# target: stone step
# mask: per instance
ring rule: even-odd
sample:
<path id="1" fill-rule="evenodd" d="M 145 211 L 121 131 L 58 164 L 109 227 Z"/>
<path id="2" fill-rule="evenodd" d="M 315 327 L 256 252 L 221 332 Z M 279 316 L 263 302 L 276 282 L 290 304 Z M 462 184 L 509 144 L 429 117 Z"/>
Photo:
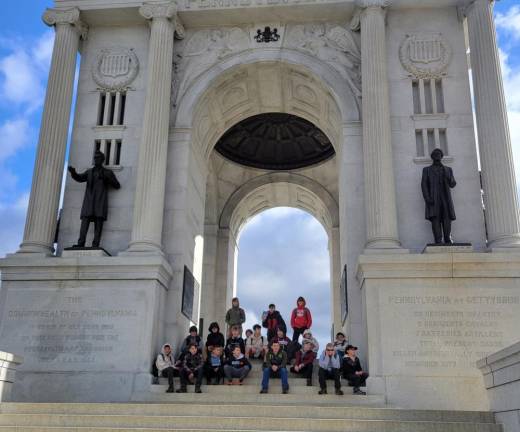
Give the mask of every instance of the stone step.
<path id="1" fill-rule="evenodd" d="M 300 403 L 296 405 L 246 404 L 240 404 L 239 411 L 241 416 L 271 417 L 274 411 L 277 417 L 285 417 L 352 419 L 418 421 L 494 423 L 494 416 L 492 412 L 458 411 L 409 410 L 386 408 L 335 406 L 323 406 L 305 405 Z M 229 404 L 222 404 L 177 402 L 172 404 L 94 403 L 4 403 L 0 404 L 0 414 L 51 414 L 102 415 L 106 414 L 129 415 L 163 416 L 174 415 L 199 415 L 202 411 L 205 416 L 219 417 L 237 409 L 237 405 Z"/>
<path id="2" fill-rule="evenodd" d="M 137 428 L 109 428 L 87 427 L 55 427 L 25 426 L 21 427 L 15 426 L 0 426 L 0 432 L 163 432 L 167 431 L 176 432 L 214 432 L 216 429 L 181 429 L 177 428 L 171 429 Z M 253 430 L 222 429 L 217 429 L 220 432 L 261 432 Z M 262 432 L 289 432 L 287 431 L 281 431 L 277 429 L 272 431 L 264 430 Z"/>
<path id="3" fill-rule="evenodd" d="M 491 423 L 434 422 L 424 421 L 369 420 L 361 419 L 338 419 L 322 418 L 318 419 L 297 417 L 291 418 L 276 417 L 234 416 L 206 416 L 202 412 L 195 416 L 96 415 L 29 414 L 0 414 L 0 426 L 9 426 L 26 427 L 30 426 L 51 427 L 80 427 L 123 428 L 129 429 L 136 428 L 151 428 L 155 430 L 201 429 L 214 430 L 230 429 L 257 430 L 271 430 L 329 432 L 337 431 L 346 432 L 409 432 L 502 432 L 502 426 Z"/>
<path id="4" fill-rule="evenodd" d="M 306 386 L 306 379 L 297 377 L 289 377 L 289 384 L 292 388 L 292 386 Z M 256 377 L 248 375 L 244 380 L 244 384 L 256 385 L 260 386 L 262 380 L 261 376 Z M 163 385 L 167 385 L 168 381 L 166 378 L 160 378 L 159 384 Z M 180 386 L 180 378 L 174 378 L 174 384 L 176 387 Z M 318 378 L 314 376 L 312 381 L 314 385 L 318 385 Z M 281 380 L 276 378 L 271 378 L 269 382 L 278 382 Z M 346 385 L 346 383 L 343 379 L 341 384 Z M 203 381 L 204 385 L 207 381 L 204 377 Z M 333 385 L 333 381 L 329 382 Z"/>
<path id="5" fill-rule="evenodd" d="M 202 393 L 219 394 L 226 396 L 232 394 L 252 394 L 259 393 L 261 387 L 260 383 L 254 384 L 245 381 L 243 385 L 228 385 L 224 384 L 218 385 L 207 385 L 203 384 L 201 387 Z M 289 384 L 289 393 L 298 395 L 307 394 L 317 395 L 319 390 L 319 386 L 306 386 L 298 385 L 292 386 L 290 381 Z M 281 393 L 281 380 L 274 379 L 269 382 L 269 391 L 273 393 Z M 164 393 L 168 386 L 166 385 L 151 385 L 150 388 L 152 392 Z M 352 394 L 354 388 L 348 387 L 341 388 L 345 394 Z M 332 394 L 334 393 L 334 386 L 332 380 L 328 385 L 327 391 Z M 194 392 L 194 385 L 187 385 L 188 392 Z M 179 388 L 176 382 L 175 384 L 175 389 Z"/>
<path id="6" fill-rule="evenodd" d="M 248 403 L 287 404 L 307 404 L 319 406 L 328 405 L 351 406 L 360 406 L 385 407 L 385 396 L 377 395 L 359 396 L 346 393 L 344 396 L 337 396 L 333 394 L 323 395 L 317 395 L 318 388 L 312 387 L 316 390 L 312 393 L 299 394 L 291 393 L 285 395 L 281 394 L 281 388 L 279 384 L 276 388 L 272 386 L 269 394 L 259 394 L 260 386 L 254 386 L 254 393 L 244 393 L 231 391 L 224 395 L 223 393 L 207 393 L 195 394 L 193 385 L 188 387 L 188 393 L 179 394 L 175 393 L 165 393 L 166 387 L 165 385 L 162 390 L 153 390 L 159 386 L 151 386 L 153 391 L 148 391 L 135 394 L 133 402 L 161 402 L 165 403 L 182 402 L 187 402 L 196 404 L 201 403 L 214 403 L 239 404 Z M 231 389 L 230 386 L 214 386 L 217 387 L 223 387 Z"/>

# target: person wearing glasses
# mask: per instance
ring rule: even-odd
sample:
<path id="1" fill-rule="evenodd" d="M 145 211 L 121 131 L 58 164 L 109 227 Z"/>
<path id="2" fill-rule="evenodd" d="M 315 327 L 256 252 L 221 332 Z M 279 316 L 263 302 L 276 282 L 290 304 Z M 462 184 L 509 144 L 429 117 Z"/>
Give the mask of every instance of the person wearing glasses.
<path id="1" fill-rule="evenodd" d="M 319 395 L 327 394 L 327 388 L 326 379 L 333 379 L 335 384 L 335 394 L 340 396 L 344 394 L 341 388 L 340 374 L 341 370 L 341 362 L 340 358 L 335 351 L 333 343 L 328 343 L 325 349 L 322 353 L 319 359 L 319 372 L 318 374 L 320 387 Z"/>

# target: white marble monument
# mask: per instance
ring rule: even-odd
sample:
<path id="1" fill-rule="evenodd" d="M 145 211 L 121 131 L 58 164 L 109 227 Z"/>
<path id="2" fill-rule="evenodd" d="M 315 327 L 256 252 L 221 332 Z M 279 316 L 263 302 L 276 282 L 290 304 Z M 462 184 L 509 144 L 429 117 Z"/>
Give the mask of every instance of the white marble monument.
<path id="1" fill-rule="evenodd" d="M 145 2 L 136 0 L 55 0 L 55 8 L 46 10 L 42 18 L 56 33 L 25 231 L 21 248 L 0 261 L 0 349 L 25 357 L 11 396 L 19 401 L 129 401 L 149 388 L 151 361 L 164 340 L 177 345 L 191 323 L 221 321 L 235 291 L 237 244 L 241 229 L 251 217 L 270 207 L 289 206 L 306 210 L 322 223 L 329 237 L 333 331 L 343 330 L 356 345 L 371 374 L 369 392 L 385 396 L 389 404 L 414 408 L 486 409 L 488 402 L 476 360 L 518 341 L 520 322 L 520 222 L 509 132 L 490 0 L 190 0 Z M 107 166 L 115 172 L 122 188 L 112 192 L 101 245 L 111 256 L 98 251 L 63 251 L 77 242 L 84 185 L 66 177 L 62 209 L 59 204 L 78 51 L 81 55 L 69 163 L 82 171 L 92 166 L 94 150 L 104 151 Z M 433 148 L 440 148 L 458 183 L 452 192 L 457 216 L 452 228 L 454 241 L 472 245 L 462 250 L 423 251 L 432 238 L 430 222 L 424 219 L 421 173 Z M 341 274 L 346 265 L 349 313 L 342 315 Z M 200 287 L 182 301 L 186 268 Z M 473 122 L 468 65 L 473 71 L 476 118 Z M 475 128 L 479 138 L 480 170 L 477 158 Z M 58 237 L 54 244 L 58 213 L 60 217 Z"/>

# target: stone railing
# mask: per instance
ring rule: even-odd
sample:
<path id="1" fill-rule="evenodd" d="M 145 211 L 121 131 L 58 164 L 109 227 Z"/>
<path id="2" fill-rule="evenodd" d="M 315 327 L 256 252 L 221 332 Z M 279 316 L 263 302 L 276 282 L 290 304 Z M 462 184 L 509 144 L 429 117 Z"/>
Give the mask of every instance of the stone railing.
<path id="1" fill-rule="evenodd" d="M 23 357 L 21 357 L 11 353 L 0 351 L 0 402 L 10 401 L 10 397 L 11 389 L 15 379 L 16 368 L 23 363 Z"/>
<path id="2" fill-rule="evenodd" d="M 504 428 L 504 432 L 520 432 L 520 342 L 519 342 L 478 361 L 477 366 L 482 372 L 490 403 L 490 408 L 495 414 L 497 423 L 502 423 Z"/>

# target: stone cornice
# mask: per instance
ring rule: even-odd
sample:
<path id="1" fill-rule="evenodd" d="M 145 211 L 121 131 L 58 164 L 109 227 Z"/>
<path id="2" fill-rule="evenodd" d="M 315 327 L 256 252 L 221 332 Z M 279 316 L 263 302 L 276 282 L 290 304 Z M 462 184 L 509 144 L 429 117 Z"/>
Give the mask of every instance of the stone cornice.
<path id="1" fill-rule="evenodd" d="M 80 9 L 76 8 L 64 9 L 59 9 L 47 8 L 43 15 L 42 19 L 46 25 L 50 26 L 54 26 L 62 24 L 68 24 L 74 27 L 82 39 L 86 39 L 87 34 L 88 30 L 88 26 L 80 20 Z"/>

